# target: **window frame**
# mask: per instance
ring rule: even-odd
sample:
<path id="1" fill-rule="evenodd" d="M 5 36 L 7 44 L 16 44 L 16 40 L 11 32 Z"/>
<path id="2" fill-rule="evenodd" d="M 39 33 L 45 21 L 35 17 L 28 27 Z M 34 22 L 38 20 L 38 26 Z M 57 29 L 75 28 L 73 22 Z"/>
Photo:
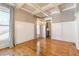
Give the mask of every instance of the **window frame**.
<path id="1" fill-rule="evenodd" d="M 9 31 L 10 39 L 10 43 L 9 41 L 10 45 L 9 48 L 11 48 L 15 46 L 15 35 L 14 37 L 15 32 L 14 25 L 15 21 L 14 16 L 14 12 L 15 8 L 14 7 L 16 6 L 12 6 L 8 3 L 0 3 L 0 6 L 6 7 L 10 9 L 10 18 L 9 25 L 2 25 L 5 26 L 9 26 Z"/>

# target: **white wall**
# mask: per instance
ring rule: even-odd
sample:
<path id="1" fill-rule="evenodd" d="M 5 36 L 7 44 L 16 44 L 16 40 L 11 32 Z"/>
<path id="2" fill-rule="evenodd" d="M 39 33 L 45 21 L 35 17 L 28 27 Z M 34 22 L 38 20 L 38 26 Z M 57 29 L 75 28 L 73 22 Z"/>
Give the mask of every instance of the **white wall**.
<path id="1" fill-rule="evenodd" d="M 61 34 L 62 34 L 61 31 L 61 23 L 53 23 L 51 24 L 52 28 L 51 26 L 51 33 L 52 31 L 51 35 L 52 33 L 51 38 L 54 39 L 61 40 L 62 39 Z"/>
<path id="2" fill-rule="evenodd" d="M 34 37 L 34 24 L 32 23 L 24 22 L 20 21 L 16 21 L 15 24 L 16 25 L 15 28 L 15 34 L 16 44 L 25 42 L 26 41 L 32 40 Z"/>
<path id="3" fill-rule="evenodd" d="M 56 16 L 56 18 L 53 18 L 53 22 L 51 27 L 52 27 L 52 31 L 51 32 L 52 32 L 52 39 L 63 40 L 63 41 L 74 42 L 76 44 L 76 48 L 79 49 L 79 4 L 77 4 L 77 8 L 76 8 L 76 14 L 75 11 L 72 11 L 72 12 L 67 12 L 71 14 L 70 16 L 71 18 L 68 18 L 69 16 L 67 16 L 67 15 L 70 15 L 68 14 L 66 15 L 66 14 L 65 14 L 66 17 L 62 16 L 62 15 L 58 15 L 58 16 L 57 15 L 53 15 Z M 59 21 L 64 19 L 67 20 L 67 21 L 64 21 L 64 22 L 63 21 Z M 72 18 L 74 16 L 74 18 Z M 72 20 L 70 21 L 70 19 Z M 72 13 L 73 12 L 73 14 Z M 75 9 L 74 10 L 75 10 Z M 64 13 L 63 13 L 64 14 Z M 63 17 L 63 18 L 62 17 Z M 69 21 L 68 20 L 69 20 Z M 67 22 L 68 21 L 68 22 Z M 57 23 L 58 22 L 58 23 Z"/>
<path id="4" fill-rule="evenodd" d="M 14 15 L 15 19 L 14 17 L 15 21 L 15 40 L 16 44 L 22 43 L 26 41 L 32 40 L 34 37 L 34 20 L 37 18 L 33 17 L 34 16 L 25 11 L 17 8 L 16 7 Z"/>
<path id="5" fill-rule="evenodd" d="M 62 33 L 63 31 L 63 38 L 65 41 L 74 42 L 75 42 L 76 37 L 75 26 L 75 21 L 70 21 L 72 22 L 63 22 L 63 26 L 62 31 L 63 29 Z"/>
<path id="6" fill-rule="evenodd" d="M 74 42 L 75 43 L 76 36 L 75 27 L 75 21 L 72 21 L 68 22 L 64 22 L 56 23 L 52 23 L 52 28 L 51 26 L 52 30 L 51 33 L 52 31 L 52 39 L 62 40 L 63 41 Z"/>
<path id="7" fill-rule="evenodd" d="M 74 17 L 75 12 L 75 8 L 73 8 L 65 11 L 64 11 L 60 14 L 54 14 L 52 17 L 52 27 L 51 25 L 52 31 L 51 29 L 52 34 L 51 38 L 54 39 L 65 41 L 77 43 L 76 42 L 77 37 L 76 34 L 77 36 L 76 31 L 77 33 L 76 28 L 75 15 Z"/>
<path id="8" fill-rule="evenodd" d="M 75 43 L 76 41 L 76 46 L 78 50 L 79 48 L 79 2 L 77 5 L 75 16 L 76 28 L 76 38 L 77 36 Z"/>

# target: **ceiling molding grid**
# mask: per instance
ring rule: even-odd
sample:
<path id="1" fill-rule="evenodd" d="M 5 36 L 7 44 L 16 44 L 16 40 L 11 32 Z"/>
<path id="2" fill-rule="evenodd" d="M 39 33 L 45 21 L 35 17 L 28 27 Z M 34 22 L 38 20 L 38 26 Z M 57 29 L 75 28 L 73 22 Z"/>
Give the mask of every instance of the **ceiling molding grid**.
<path id="1" fill-rule="evenodd" d="M 64 10 L 69 8 L 73 8 L 73 3 L 18 3 L 16 6 L 16 7 L 21 9 L 32 14 L 33 15 L 34 15 L 38 17 L 42 17 L 41 18 L 50 16 L 56 13 L 60 13 L 64 11 Z"/>

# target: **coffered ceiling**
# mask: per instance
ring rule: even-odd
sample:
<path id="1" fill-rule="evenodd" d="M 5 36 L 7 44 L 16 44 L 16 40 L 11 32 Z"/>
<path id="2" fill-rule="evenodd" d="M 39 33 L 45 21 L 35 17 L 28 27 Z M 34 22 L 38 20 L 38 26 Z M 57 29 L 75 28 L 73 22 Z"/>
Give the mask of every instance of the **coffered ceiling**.
<path id="1" fill-rule="evenodd" d="M 50 16 L 56 13 L 60 13 L 64 11 L 65 10 L 71 9 L 75 7 L 73 6 L 76 4 L 72 3 L 18 3 L 17 5 L 16 3 L 16 8 L 19 8 L 27 12 L 32 14 L 33 15 L 37 16 L 38 17 L 45 17 Z"/>

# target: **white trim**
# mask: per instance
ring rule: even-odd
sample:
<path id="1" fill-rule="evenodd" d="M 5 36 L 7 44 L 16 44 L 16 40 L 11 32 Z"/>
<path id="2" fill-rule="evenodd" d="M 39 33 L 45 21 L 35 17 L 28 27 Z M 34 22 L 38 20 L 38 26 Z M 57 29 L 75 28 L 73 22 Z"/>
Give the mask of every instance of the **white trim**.
<path id="1" fill-rule="evenodd" d="M 45 17 L 47 18 L 43 18 L 46 20 L 52 20 L 52 17 Z"/>

